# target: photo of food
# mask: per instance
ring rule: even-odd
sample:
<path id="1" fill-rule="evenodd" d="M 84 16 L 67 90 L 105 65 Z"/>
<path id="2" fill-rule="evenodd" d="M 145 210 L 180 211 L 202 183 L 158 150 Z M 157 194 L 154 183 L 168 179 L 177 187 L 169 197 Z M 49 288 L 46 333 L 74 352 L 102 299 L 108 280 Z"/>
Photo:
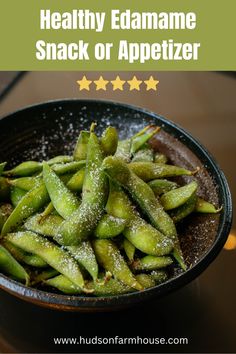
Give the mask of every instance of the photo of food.
<path id="1" fill-rule="evenodd" d="M 164 326 L 158 325 L 158 336 L 194 338 L 186 343 L 177 342 L 176 351 L 190 352 L 225 348 L 224 321 L 220 314 L 231 310 L 223 298 L 225 292 L 235 294 L 235 284 L 230 280 L 235 269 L 236 226 L 232 219 L 233 204 L 231 194 L 235 194 L 233 157 L 235 150 L 235 74 L 216 72 L 42 72 L 11 73 L 3 72 L 0 96 L 0 294 L 4 316 L 18 319 L 25 312 L 20 335 L 16 331 L 17 321 L 1 321 L 0 343 L 6 352 L 33 352 L 77 352 L 78 348 L 68 344 L 55 346 L 55 337 L 103 336 L 112 337 L 116 335 L 155 337 L 157 332 L 143 325 L 152 314 L 162 319 Z M 184 317 L 176 330 L 175 324 L 167 326 L 172 313 L 177 318 Z M 42 327 L 51 335 L 42 341 L 36 326 Z M 206 343 L 201 337 L 207 327 L 211 340 Z M 140 347 L 149 352 L 156 352 L 152 343 Z M 109 341 L 103 352 L 112 352 L 114 343 Z M 225 265 L 230 265 L 228 279 L 223 273 Z M 205 310 L 204 323 L 196 314 Z M 87 352 L 92 348 L 82 343 L 80 349 Z M 210 301 L 214 293 L 219 306 Z M 229 350 L 233 344 L 232 337 L 227 343 Z M 166 346 L 163 352 L 172 352 L 170 346 Z M 129 327 L 130 320 L 134 318 L 133 329 Z M 219 277 L 226 287 L 218 285 Z M 213 315 L 217 309 L 219 313 L 217 320 Z M 126 345 L 127 352 L 132 352 L 131 346 Z M 37 326 L 32 318 L 37 314 Z M 80 326 L 81 319 L 86 326 Z M 218 339 L 215 333 L 221 333 Z"/>

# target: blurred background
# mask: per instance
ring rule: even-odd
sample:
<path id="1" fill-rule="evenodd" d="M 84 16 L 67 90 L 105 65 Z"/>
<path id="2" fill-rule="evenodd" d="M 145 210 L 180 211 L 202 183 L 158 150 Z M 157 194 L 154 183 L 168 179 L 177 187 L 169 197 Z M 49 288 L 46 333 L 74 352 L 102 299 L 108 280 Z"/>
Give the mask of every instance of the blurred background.
<path id="1" fill-rule="evenodd" d="M 25 106 L 48 100 L 64 98 L 93 98 L 114 100 L 144 107 L 164 116 L 182 126 L 203 144 L 213 155 L 228 179 L 235 206 L 236 194 L 236 166 L 235 162 L 236 148 L 236 76 L 230 73 L 212 72 L 107 72 L 33 72 L 21 73 L 20 78 L 17 72 L 1 72 L 0 77 L 0 117 Z M 189 335 L 194 339 L 193 347 L 189 347 L 187 351 L 206 352 L 235 352 L 236 304 L 235 298 L 236 292 L 235 274 L 236 268 L 236 220 L 234 220 L 232 230 L 224 249 L 213 263 L 198 279 L 187 297 L 191 299 L 191 305 L 187 310 L 191 312 L 196 305 L 198 315 L 197 319 L 191 318 L 192 323 L 184 326 L 184 314 L 175 314 L 183 317 L 183 323 L 179 325 L 185 332 L 188 326 Z M 159 83 L 156 91 L 146 91 L 144 83 L 140 87 L 140 91 L 130 91 L 127 82 L 124 86 L 124 91 L 113 91 L 110 82 L 107 86 L 107 91 L 97 90 L 94 84 L 90 84 L 90 91 L 80 91 L 77 83 L 85 74 L 89 80 L 97 80 L 101 74 L 107 80 L 114 80 L 118 74 L 122 80 L 131 80 L 135 74 L 139 80 L 146 80 L 152 75 Z"/>

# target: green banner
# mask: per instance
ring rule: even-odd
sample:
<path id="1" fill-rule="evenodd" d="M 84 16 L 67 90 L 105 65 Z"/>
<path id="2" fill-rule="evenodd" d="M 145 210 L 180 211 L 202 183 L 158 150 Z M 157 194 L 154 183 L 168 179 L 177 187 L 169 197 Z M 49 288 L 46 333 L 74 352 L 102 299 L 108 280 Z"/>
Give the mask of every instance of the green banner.
<path id="1" fill-rule="evenodd" d="M 0 70 L 143 70 L 236 70 L 236 47 L 235 43 L 236 25 L 235 17 L 236 11 L 236 0 L 219 1 L 211 0 L 154 0 L 145 1 L 141 0 L 99 1 L 57 0 L 20 0 L 1 1 L 0 10 L 0 25 L 1 49 Z"/>

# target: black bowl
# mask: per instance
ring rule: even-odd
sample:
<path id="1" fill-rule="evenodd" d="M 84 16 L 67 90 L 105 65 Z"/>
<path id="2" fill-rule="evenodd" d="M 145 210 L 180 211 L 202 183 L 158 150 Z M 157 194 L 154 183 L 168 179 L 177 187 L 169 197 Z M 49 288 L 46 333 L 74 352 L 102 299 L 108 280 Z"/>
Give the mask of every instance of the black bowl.
<path id="1" fill-rule="evenodd" d="M 88 128 L 93 120 L 99 122 L 98 131 L 111 124 L 119 129 L 121 137 L 126 137 L 139 130 L 145 125 L 152 123 L 160 125 L 163 129 L 152 142 L 155 147 L 167 154 L 171 162 L 175 163 L 190 169 L 201 168 L 196 177 L 199 182 L 201 195 L 219 206 L 223 206 L 221 213 L 217 215 L 195 215 L 188 217 L 179 229 L 181 243 L 188 268 L 185 273 L 176 268 L 170 279 L 164 283 L 147 290 L 116 296 L 103 297 L 69 296 L 28 287 L 14 281 L 4 275 L 0 275 L 0 287 L 10 293 L 26 301 L 59 310 L 86 311 L 107 311 L 133 305 L 137 303 L 154 297 L 158 297 L 185 285 L 199 275 L 215 258 L 223 246 L 229 233 L 232 219 L 232 204 L 229 188 L 224 175 L 212 157 L 201 144 L 181 128 L 168 120 L 156 114 L 143 109 L 119 103 L 90 100 L 65 100 L 44 103 L 26 108 L 11 114 L 0 120 L 0 161 L 8 161 L 12 165 L 27 159 L 43 159 L 71 151 L 80 130 Z"/>

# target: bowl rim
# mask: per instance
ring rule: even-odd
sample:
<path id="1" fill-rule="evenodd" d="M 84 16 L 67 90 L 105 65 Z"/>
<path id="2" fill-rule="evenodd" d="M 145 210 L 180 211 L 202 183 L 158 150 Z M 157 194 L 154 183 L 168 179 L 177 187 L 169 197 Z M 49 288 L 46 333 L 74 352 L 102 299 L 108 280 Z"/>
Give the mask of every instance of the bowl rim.
<path id="1" fill-rule="evenodd" d="M 136 303 L 146 298 L 150 298 L 159 295 L 165 295 L 172 291 L 176 290 L 193 280 L 204 271 L 220 252 L 229 234 L 232 222 L 232 200 L 230 190 L 225 176 L 215 160 L 205 147 L 195 138 L 182 127 L 170 120 L 156 113 L 145 108 L 121 102 L 111 100 L 93 99 L 63 98 L 65 99 L 54 99 L 26 106 L 6 114 L 0 118 L 0 124 L 5 119 L 12 119 L 12 116 L 19 114 L 26 110 L 36 109 L 55 104 L 66 104 L 78 102 L 88 105 L 88 103 L 117 106 L 132 110 L 136 113 L 141 113 L 146 114 L 151 118 L 158 119 L 163 125 L 172 129 L 171 135 L 175 136 L 176 131 L 184 137 L 184 142 L 177 137 L 177 139 L 185 145 L 202 161 L 203 157 L 207 162 L 206 169 L 215 181 L 216 178 L 219 183 L 218 194 L 222 194 L 224 206 L 216 237 L 214 241 L 205 254 L 190 268 L 175 277 L 168 280 L 164 283 L 142 291 L 118 295 L 97 297 L 90 297 L 74 295 L 66 295 L 48 292 L 26 286 L 0 273 L 0 288 L 15 296 L 30 302 L 33 302 L 43 306 L 66 310 L 79 310 L 96 308 L 101 309 L 116 306 L 129 305 Z M 193 146 L 198 151 L 192 150 Z M 214 176 L 209 170 L 214 171 Z"/>

